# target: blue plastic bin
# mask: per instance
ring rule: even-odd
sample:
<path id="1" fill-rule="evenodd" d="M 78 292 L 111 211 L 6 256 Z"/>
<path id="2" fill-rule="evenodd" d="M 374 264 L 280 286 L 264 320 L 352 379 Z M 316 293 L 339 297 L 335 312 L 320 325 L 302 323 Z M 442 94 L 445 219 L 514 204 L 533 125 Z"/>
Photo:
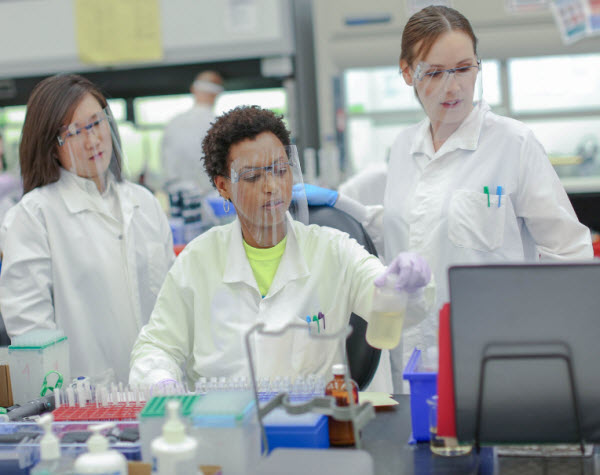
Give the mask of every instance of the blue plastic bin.
<path id="1" fill-rule="evenodd" d="M 284 409 L 278 408 L 267 415 L 263 420 L 264 425 L 269 448 L 269 452 L 276 448 L 329 448 L 329 440 L 328 419 L 326 415 L 312 413 L 298 414 L 287 414 Z"/>
<path id="2" fill-rule="evenodd" d="M 409 382 L 410 388 L 411 419 L 412 427 L 412 437 L 417 442 L 428 441 L 430 437 L 429 430 L 429 409 L 427 403 L 427 399 L 437 394 L 437 372 L 419 372 L 419 363 L 421 352 L 419 349 L 415 348 L 404 370 L 403 378 Z"/>

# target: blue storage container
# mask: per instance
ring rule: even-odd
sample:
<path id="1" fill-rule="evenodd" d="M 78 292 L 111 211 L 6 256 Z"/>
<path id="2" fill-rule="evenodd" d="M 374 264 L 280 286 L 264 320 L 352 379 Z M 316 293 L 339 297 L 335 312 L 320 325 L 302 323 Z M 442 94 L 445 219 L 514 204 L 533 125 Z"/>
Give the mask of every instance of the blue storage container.
<path id="1" fill-rule="evenodd" d="M 404 370 L 403 378 L 409 382 L 410 388 L 411 419 L 412 427 L 412 436 L 415 442 L 428 441 L 430 437 L 429 432 L 429 408 L 427 404 L 427 399 L 437 394 L 437 372 L 419 372 L 419 363 L 421 352 L 419 349 L 415 348 Z"/>
<path id="2" fill-rule="evenodd" d="M 276 448 L 329 448 L 329 443 L 328 417 L 322 414 L 311 413 L 299 414 L 287 414 L 284 409 L 278 408 L 267 414 L 263 421 L 268 443 L 269 452 Z"/>

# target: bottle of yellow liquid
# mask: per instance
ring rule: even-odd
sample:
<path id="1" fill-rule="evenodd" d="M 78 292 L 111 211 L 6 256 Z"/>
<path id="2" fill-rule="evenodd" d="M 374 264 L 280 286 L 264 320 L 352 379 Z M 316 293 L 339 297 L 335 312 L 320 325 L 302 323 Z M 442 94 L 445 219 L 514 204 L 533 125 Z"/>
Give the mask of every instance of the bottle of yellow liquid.
<path id="1" fill-rule="evenodd" d="M 369 344 L 374 347 L 384 349 L 391 349 L 397 346 L 400 340 L 406 311 L 407 295 L 406 291 L 397 291 L 394 287 L 394 276 L 388 275 L 384 286 L 380 287 L 375 286 L 373 293 L 372 307 L 367 329 L 366 339 Z"/>

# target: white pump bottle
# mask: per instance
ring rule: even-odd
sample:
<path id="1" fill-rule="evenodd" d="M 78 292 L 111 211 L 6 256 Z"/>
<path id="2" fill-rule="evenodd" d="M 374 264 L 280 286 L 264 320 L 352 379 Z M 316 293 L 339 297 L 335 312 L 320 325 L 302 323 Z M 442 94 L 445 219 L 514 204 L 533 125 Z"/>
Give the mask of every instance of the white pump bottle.
<path id="1" fill-rule="evenodd" d="M 74 473 L 78 475 L 89 474 L 94 474 L 127 475 L 128 471 L 126 458 L 119 452 L 115 450 L 109 450 L 109 440 L 100 433 L 103 430 L 114 427 L 115 423 L 112 422 L 88 427 L 94 434 L 88 439 L 87 444 L 89 452 L 81 455 L 76 459 L 74 466 Z"/>
<path id="2" fill-rule="evenodd" d="M 151 450 L 153 458 L 153 473 L 160 475 L 181 475 L 194 474 L 198 473 L 196 458 L 197 440 L 191 437 L 185 435 L 185 424 L 179 419 L 180 401 L 173 399 L 167 402 L 168 419 L 163 426 L 162 436 L 154 439 L 151 445 Z"/>

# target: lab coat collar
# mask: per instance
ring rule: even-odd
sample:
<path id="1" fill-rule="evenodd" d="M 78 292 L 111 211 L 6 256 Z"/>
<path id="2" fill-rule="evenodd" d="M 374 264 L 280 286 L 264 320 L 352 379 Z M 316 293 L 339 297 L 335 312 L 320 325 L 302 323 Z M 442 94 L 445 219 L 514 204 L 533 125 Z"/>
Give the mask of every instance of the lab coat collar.
<path id="1" fill-rule="evenodd" d="M 286 217 L 288 224 L 287 240 L 286 247 L 273 280 L 266 297 L 270 297 L 285 287 L 288 282 L 310 275 L 307 264 L 300 250 L 294 227 L 294 222 L 288 212 Z M 258 287 L 243 246 L 243 240 L 240 221 L 236 218 L 232 225 L 231 234 L 223 278 L 223 282 L 227 283 L 244 282 L 259 291 Z"/>
<path id="2" fill-rule="evenodd" d="M 450 152 L 460 149 L 467 150 L 476 150 L 479 140 L 484 116 L 486 112 L 490 110 L 489 104 L 482 100 L 471 112 L 455 132 L 451 135 L 437 152 L 434 151 L 430 129 L 430 122 L 429 117 L 425 119 L 418 128 L 415 137 L 416 137 L 410 150 L 411 155 L 421 154 L 425 155 L 431 160 Z"/>
<path id="3" fill-rule="evenodd" d="M 70 213 L 75 214 L 87 210 L 104 211 L 97 206 L 97 200 L 102 198 L 94 182 L 61 168 L 59 182 L 60 185 L 59 190 L 66 207 Z M 110 170 L 107 175 L 107 188 L 104 192 L 116 192 L 119 197 L 124 218 L 124 223 L 128 222 L 127 216 L 131 216 L 133 208 L 139 206 L 139 202 L 135 196 L 121 183 L 117 182 Z M 126 199 L 120 198 L 123 193 L 127 195 Z"/>

